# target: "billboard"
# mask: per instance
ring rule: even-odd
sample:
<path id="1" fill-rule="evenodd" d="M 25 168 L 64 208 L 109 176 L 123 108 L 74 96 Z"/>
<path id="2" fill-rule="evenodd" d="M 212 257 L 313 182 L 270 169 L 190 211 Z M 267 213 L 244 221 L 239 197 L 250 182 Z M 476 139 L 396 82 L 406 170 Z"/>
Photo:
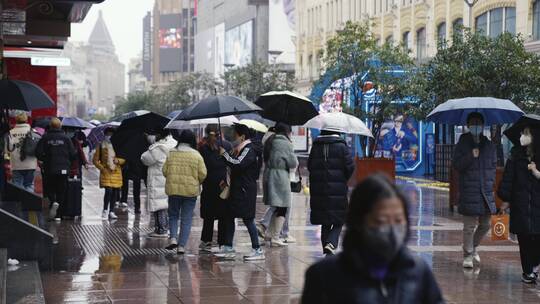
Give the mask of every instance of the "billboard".
<path id="1" fill-rule="evenodd" d="M 295 28 L 296 24 L 295 15 L 295 0 L 269 0 L 269 50 L 276 51 L 281 51 L 282 53 L 279 57 L 275 58 L 276 63 L 291 64 L 295 64 L 296 50 L 296 41 Z M 270 56 L 269 61 L 271 62 L 275 59 Z"/>
<path id="2" fill-rule="evenodd" d="M 214 74 L 216 77 L 220 77 L 224 74 L 225 70 L 224 63 L 225 65 L 225 22 L 217 25 L 214 29 L 214 46 L 215 50 L 214 52 L 215 56 L 214 65 Z"/>
<path id="3" fill-rule="evenodd" d="M 143 23 L 143 39 L 142 58 L 143 68 L 142 66 L 143 74 L 147 80 L 151 80 L 151 74 L 152 66 L 151 68 L 152 61 L 151 63 L 152 57 L 152 45 L 151 18 L 151 14 L 149 11 L 145 17 L 144 16 Z"/>
<path id="4" fill-rule="evenodd" d="M 234 67 L 242 67 L 252 62 L 253 52 L 253 21 L 251 20 L 230 29 L 225 32 L 225 64 L 230 65 L 234 65 Z"/>
<path id="5" fill-rule="evenodd" d="M 181 14 L 165 14 L 159 16 L 159 29 L 157 30 L 158 38 L 160 65 L 159 63 L 160 72 L 177 72 L 181 71 L 182 63 L 182 31 L 181 26 L 182 22 L 182 18 Z"/>

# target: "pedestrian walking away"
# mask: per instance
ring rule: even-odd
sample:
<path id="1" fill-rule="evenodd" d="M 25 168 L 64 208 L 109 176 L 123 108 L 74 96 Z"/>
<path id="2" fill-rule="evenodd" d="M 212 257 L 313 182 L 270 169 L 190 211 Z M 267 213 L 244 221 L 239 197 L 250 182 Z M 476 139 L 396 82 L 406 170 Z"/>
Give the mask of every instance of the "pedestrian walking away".
<path id="1" fill-rule="evenodd" d="M 180 133 L 174 129 L 173 136 L 178 143 L 177 147 L 170 151 L 162 170 L 166 180 L 165 191 L 168 196 L 168 208 L 170 237 L 167 249 L 171 250 L 176 249 L 178 254 L 184 254 L 191 230 L 193 214 L 197 199 L 200 193 L 200 187 L 207 175 L 207 171 L 204 160 L 200 154 L 196 149 L 196 138 L 194 133 L 189 130 L 185 130 Z M 178 221 L 180 218 L 180 232 L 178 232 Z"/>
<path id="2" fill-rule="evenodd" d="M 176 146 L 176 141 L 170 137 L 167 130 L 164 130 L 155 135 L 147 135 L 150 146 L 148 150 L 142 154 L 141 159 L 142 163 L 148 167 L 147 194 L 147 201 L 146 205 L 149 212 L 153 213 L 154 219 L 154 231 L 147 236 L 151 237 L 162 238 L 167 238 L 168 234 L 168 215 L 167 211 L 168 207 L 168 197 L 165 191 L 166 180 L 162 170 L 170 150 Z"/>
<path id="3" fill-rule="evenodd" d="M 39 136 L 31 127 L 28 123 L 28 117 L 24 112 L 19 114 L 15 117 L 16 123 L 13 129 L 10 130 L 7 136 L 6 154 L 9 154 L 10 163 L 13 177 L 12 178 L 13 184 L 17 185 L 31 192 L 34 192 L 34 177 L 37 166 L 37 158 L 33 155 L 26 155 L 25 150 L 29 143 L 28 140 L 31 137 L 39 138 Z"/>
<path id="4" fill-rule="evenodd" d="M 473 268 L 475 263 L 480 264 L 480 257 L 476 249 L 490 228 L 490 221 L 491 215 L 496 213 L 496 209 L 493 189 L 495 180 L 497 159 L 495 147 L 483 133 L 484 119 L 481 114 L 474 112 L 467 116 L 467 124 L 470 132 L 463 134 L 456 145 L 452 162 L 454 167 L 459 173 L 459 200 L 458 211 L 463 217 L 463 249 L 464 255 L 463 268 Z"/>
<path id="5" fill-rule="evenodd" d="M 232 149 L 232 145 L 227 141 L 221 138 L 221 130 L 215 125 L 208 125 L 205 129 L 206 137 L 198 149 L 204 160 L 207 169 L 208 175 L 203 184 L 201 196 L 200 215 L 203 220 L 203 224 L 199 249 L 204 252 L 211 252 L 215 219 L 218 221 L 218 235 L 217 242 L 219 247 L 223 249 L 225 245 L 232 248 L 232 243 L 227 242 L 225 238 L 227 218 L 223 216 L 226 210 L 227 201 L 220 197 L 223 185 L 227 183 L 227 166 L 225 160 L 220 155 L 220 147 L 227 151 Z"/>
<path id="6" fill-rule="evenodd" d="M 287 246 L 286 242 L 279 237 L 286 221 L 286 216 L 291 204 L 292 197 L 291 190 L 291 180 L 290 175 L 296 173 L 298 163 L 290 137 L 291 133 L 291 127 L 283 123 L 278 123 L 275 128 L 276 133 L 274 137 L 268 140 L 265 145 L 265 167 L 263 175 L 263 201 L 265 204 L 275 208 L 269 226 L 270 242 L 271 246 Z"/>
<path id="7" fill-rule="evenodd" d="M 93 157 L 93 163 L 100 172 L 100 187 L 105 189 L 104 198 L 104 202 L 103 206 L 102 219 L 117 219 L 117 215 L 114 213 L 114 209 L 116 198 L 123 184 L 122 171 L 122 167 L 125 163 L 124 159 L 116 156 L 116 153 L 111 142 L 111 138 L 114 132 L 114 128 L 107 128 L 104 132 L 105 136 L 104 140 L 97 147 Z"/>
<path id="8" fill-rule="evenodd" d="M 261 260 L 265 259 L 264 251 L 260 247 L 257 230 L 255 224 L 255 218 L 257 191 L 257 181 L 259 177 L 262 164 L 262 147 L 256 143 L 252 143 L 250 139 L 251 132 L 247 126 L 237 123 L 234 127 L 234 150 L 227 152 L 222 147 L 221 152 L 226 162 L 230 169 L 230 196 L 227 203 L 229 219 L 227 226 L 227 242 L 232 244 L 235 231 L 234 218 L 241 218 L 248 231 L 251 240 L 252 252 L 244 257 L 244 260 L 249 261 Z M 230 258 L 234 257 L 234 249 L 226 247 L 223 251 L 217 254 L 223 254 Z"/>
<path id="9" fill-rule="evenodd" d="M 430 268 L 422 258 L 410 252 L 406 245 L 409 233 L 408 206 L 406 196 L 400 192 L 396 186 L 383 175 L 374 175 L 359 184 L 353 192 L 346 221 L 347 228 L 344 239 L 343 252 L 324 259 L 309 268 L 306 273 L 304 287 L 301 300 L 301 304 L 326 304 L 385 303 L 408 304 L 412 303 L 431 304 L 444 303 L 441 292 Z"/>
<path id="10" fill-rule="evenodd" d="M 66 197 L 68 182 L 68 178 L 72 162 L 74 161 L 77 156 L 76 151 L 70 139 L 61 129 L 61 122 L 57 117 L 50 120 L 50 126 L 48 131 L 39 141 L 36 148 L 36 157 L 41 161 L 44 174 L 43 178 L 47 186 L 47 192 L 50 204 L 49 209 L 49 219 L 61 220 L 62 208 L 66 202 Z"/>
<path id="11" fill-rule="evenodd" d="M 354 165 L 350 151 L 345 141 L 341 138 L 339 133 L 322 130 L 320 135 L 314 142 L 308 160 L 308 164 L 310 187 L 310 203 L 311 211 L 310 220 L 313 225 L 321 225 L 321 242 L 324 254 L 329 255 L 334 254 L 338 247 L 339 243 L 339 239 L 344 222 L 348 203 L 348 182 L 354 171 Z"/>
<path id="12" fill-rule="evenodd" d="M 502 181 L 499 187 L 498 192 L 499 196 L 504 202 L 500 209 L 502 214 L 510 209 L 510 232 L 516 234 L 518 238 L 522 269 L 522 281 L 525 283 L 535 283 L 538 279 L 538 267 L 540 263 L 540 172 L 537 164 L 540 164 L 540 128 L 533 128 L 528 126 L 522 129 L 520 140 L 520 145 L 513 148 L 509 159 L 507 160 Z"/>

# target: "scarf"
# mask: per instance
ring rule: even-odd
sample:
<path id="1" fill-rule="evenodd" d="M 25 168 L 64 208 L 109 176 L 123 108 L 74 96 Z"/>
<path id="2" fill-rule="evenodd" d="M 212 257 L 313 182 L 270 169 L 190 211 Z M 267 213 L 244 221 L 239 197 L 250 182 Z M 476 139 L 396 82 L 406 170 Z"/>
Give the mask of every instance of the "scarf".
<path id="1" fill-rule="evenodd" d="M 102 146 L 103 149 L 104 147 L 107 151 L 107 165 L 110 170 L 113 171 L 116 169 L 116 166 L 114 162 L 116 156 L 112 143 L 109 141 L 103 141 Z"/>
<path id="2" fill-rule="evenodd" d="M 241 151 L 249 144 L 251 143 L 251 140 L 248 139 L 238 145 L 234 150 L 234 156 L 237 157 L 239 156 Z"/>

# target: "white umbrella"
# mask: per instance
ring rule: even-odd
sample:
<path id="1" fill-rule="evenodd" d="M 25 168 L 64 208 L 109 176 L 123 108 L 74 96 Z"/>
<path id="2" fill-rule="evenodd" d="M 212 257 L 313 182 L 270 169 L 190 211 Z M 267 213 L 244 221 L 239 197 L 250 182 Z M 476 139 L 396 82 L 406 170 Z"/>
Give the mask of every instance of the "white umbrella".
<path id="1" fill-rule="evenodd" d="M 320 114 L 307 122 L 304 127 L 337 132 L 351 134 L 356 134 L 370 137 L 374 137 L 371 131 L 365 124 L 365 123 L 358 118 L 348 114 L 340 112 L 334 112 L 328 113 Z"/>
<path id="2" fill-rule="evenodd" d="M 247 119 L 243 119 L 238 123 L 241 124 L 245 125 L 248 127 L 258 132 L 264 133 L 268 132 L 268 127 L 262 123 L 255 120 Z"/>
<path id="3" fill-rule="evenodd" d="M 221 125 L 229 126 L 239 122 L 239 120 L 233 115 L 221 117 L 218 123 L 218 118 L 210 118 L 193 120 L 189 121 L 176 120 L 172 119 L 166 127 L 168 129 L 195 129 L 203 127 L 210 124 L 217 124 L 221 123 Z"/>

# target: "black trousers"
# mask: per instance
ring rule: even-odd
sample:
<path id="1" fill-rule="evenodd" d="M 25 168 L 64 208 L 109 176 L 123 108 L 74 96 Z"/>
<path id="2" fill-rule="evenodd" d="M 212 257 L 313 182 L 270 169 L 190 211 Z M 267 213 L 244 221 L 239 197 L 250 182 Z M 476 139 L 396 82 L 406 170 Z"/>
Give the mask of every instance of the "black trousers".
<path id="1" fill-rule="evenodd" d="M 232 246 L 232 240 L 229 242 L 227 242 L 227 238 L 226 236 L 228 230 L 226 226 L 230 224 L 230 220 L 222 219 L 203 219 L 203 224 L 201 236 L 201 241 L 207 243 L 213 241 L 214 224 L 215 220 L 218 220 L 218 245 L 221 246 L 227 245 L 228 246 Z M 234 225 L 234 219 L 231 224 Z"/>
<path id="2" fill-rule="evenodd" d="M 330 243 L 336 248 L 338 248 L 339 243 L 339 239 L 342 229 L 343 225 L 339 225 L 333 224 L 335 225 L 322 225 L 321 232 L 321 241 L 323 249 L 328 243 Z"/>
<path id="3" fill-rule="evenodd" d="M 533 273 L 533 268 L 540 264 L 540 234 L 517 234 L 518 238 L 522 268 L 524 273 L 529 274 Z"/>
<path id="4" fill-rule="evenodd" d="M 110 209 L 111 212 L 114 208 L 116 198 L 118 194 L 119 189 L 117 188 L 113 188 L 107 187 L 105 188 L 104 201 L 103 210 L 106 211 Z"/>
<path id="5" fill-rule="evenodd" d="M 145 180 L 141 178 L 135 178 L 137 179 L 131 179 L 133 182 L 133 198 L 135 211 L 140 211 L 141 202 L 140 198 L 141 186 L 141 181 L 144 181 L 146 185 L 146 182 Z M 121 197 L 120 201 L 126 203 L 127 203 L 127 199 L 129 190 L 129 181 L 128 177 L 123 179 L 123 184 L 121 193 Z"/>
<path id="6" fill-rule="evenodd" d="M 47 191 L 46 190 L 51 206 L 53 202 L 57 202 L 60 206 L 61 211 L 66 201 L 67 190 L 68 182 L 68 174 L 47 174 L 44 178 L 46 179 Z"/>

